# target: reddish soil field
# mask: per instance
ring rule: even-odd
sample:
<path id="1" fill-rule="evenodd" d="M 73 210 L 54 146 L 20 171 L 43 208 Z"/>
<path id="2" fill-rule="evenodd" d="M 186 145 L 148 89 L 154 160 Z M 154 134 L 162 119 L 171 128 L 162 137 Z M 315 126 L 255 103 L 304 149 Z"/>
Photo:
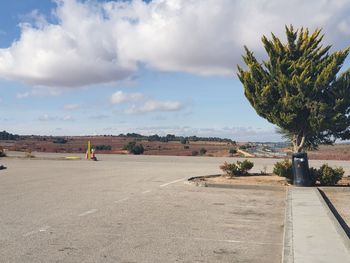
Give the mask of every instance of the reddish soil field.
<path id="1" fill-rule="evenodd" d="M 106 151 L 98 150 L 97 153 L 125 154 L 126 152 L 122 150 L 127 143 L 135 140 L 135 138 L 114 136 L 74 137 L 64 137 L 68 141 L 64 144 L 54 143 L 55 137 L 32 137 L 28 136 L 27 138 L 14 141 L 0 141 L 0 146 L 8 150 L 28 152 L 29 151 L 49 152 L 72 153 L 85 153 L 87 145 L 87 141 L 90 140 L 92 145 L 110 145 L 113 149 L 110 151 Z M 232 144 L 224 142 L 192 141 L 188 144 L 184 145 L 177 141 L 164 142 L 141 140 L 137 143 L 142 143 L 145 150 L 144 155 L 163 155 L 186 156 L 191 156 L 193 151 L 199 152 L 201 148 L 207 149 L 206 156 L 223 157 L 230 157 L 229 149 L 233 147 Z M 318 160 L 350 160 L 350 144 L 338 144 L 333 146 L 320 146 L 317 151 L 309 151 L 308 153 L 309 159 Z"/>
<path id="2" fill-rule="evenodd" d="M 337 144 L 332 146 L 330 145 L 321 145 L 317 151 L 310 151 L 309 150 L 308 155 L 310 159 L 319 160 L 350 160 L 350 145 L 348 144 Z"/>
<path id="3" fill-rule="evenodd" d="M 36 138 L 28 138 L 23 140 L 11 141 L 0 141 L 0 146 L 8 150 L 15 151 L 22 151 L 26 152 L 30 151 L 47 152 L 74 153 L 85 153 L 87 146 L 87 141 L 91 141 L 91 146 L 105 145 L 109 145 L 112 147 L 112 151 L 98 150 L 95 152 L 99 153 L 112 153 L 122 154 L 127 152 L 122 149 L 128 142 L 136 140 L 133 138 L 110 136 L 97 136 L 95 137 L 66 137 L 67 142 L 62 144 L 60 143 L 54 143 L 55 138 L 48 137 Z M 191 156 L 193 151 L 199 152 L 201 148 L 207 149 L 206 156 L 230 156 L 229 149 L 233 147 L 230 143 L 220 142 L 203 142 L 199 141 L 190 143 L 185 145 L 177 141 L 165 142 L 138 140 L 137 142 L 142 144 L 145 150 L 144 155 L 163 155 L 186 156 Z"/>

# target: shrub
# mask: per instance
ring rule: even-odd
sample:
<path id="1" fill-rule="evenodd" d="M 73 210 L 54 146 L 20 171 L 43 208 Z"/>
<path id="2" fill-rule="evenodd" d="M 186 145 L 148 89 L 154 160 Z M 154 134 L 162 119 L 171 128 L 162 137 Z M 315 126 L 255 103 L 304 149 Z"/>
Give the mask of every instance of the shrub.
<path id="1" fill-rule="evenodd" d="M 138 144 L 136 145 L 131 149 L 130 153 L 137 155 L 143 154 L 144 152 L 144 148 L 142 144 Z"/>
<path id="2" fill-rule="evenodd" d="M 309 170 L 309 174 L 311 182 L 311 185 L 315 185 L 316 183 L 317 180 L 318 182 L 319 178 L 319 170 L 315 169 L 317 168 L 310 167 Z"/>
<path id="3" fill-rule="evenodd" d="M 224 164 L 220 166 L 220 169 L 228 175 L 232 177 L 237 176 L 239 174 L 239 170 L 238 166 L 234 163 L 230 163 L 224 162 Z"/>
<path id="4" fill-rule="evenodd" d="M 97 150 L 104 150 L 108 151 L 112 150 L 112 146 L 110 145 L 96 145 L 94 148 Z"/>
<path id="5" fill-rule="evenodd" d="M 187 144 L 187 139 L 183 138 L 181 138 L 180 141 L 181 144 Z"/>
<path id="6" fill-rule="evenodd" d="M 132 148 L 136 145 L 136 142 L 134 141 L 130 141 L 132 142 L 128 142 L 125 146 L 124 144 L 123 150 L 126 150 L 130 152 Z"/>
<path id="7" fill-rule="evenodd" d="M 200 154 L 201 155 L 205 155 L 207 151 L 205 148 L 201 148 L 199 152 Z"/>
<path id="8" fill-rule="evenodd" d="M 274 173 L 279 176 L 285 177 L 289 180 L 291 180 L 293 179 L 292 164 L 288 159 L 285 159 L 285 160 L 275 163 L 273 170 L 273 174 Z"/>
<path id="9" fill-rule="evenodd" d="M 69 141 L 64 138 L 59 137 L 55 139 L 54 138 L 53 143 L 60 144 L 65 144 Z"/>
<path id="10" fill-rule="evenodd" d="M 252 162 L 248 160 L 244 160 L 243 162 L 237 161 L 237 164 L 242 173 L 243 174 L 247 174 L 248 171 L 253 168 L 254 165 L 253 162 Z"/>
<path id="11" fill-rule="evenodd" d="M 132 141 L 130 142 L 125 145 L 124 144 L 123 150 L 127 150 L 128 152 L 136 155 L 143 154 L 144 152 L 144 148 L 142 144 L 136 144 L 136 142 L 134 141 Z"/>
<path id="12" fill-rule="evenodd" d="M 199 154 L 198 151 L 194 150 L 192 152 L 192 156 L 197 156 Z"/>
<path id="13" fill-rule="evenodd" d="M 332 185 L 336 185 L 339 180 L 341 179 L 344 174 L 344 172 L 343 168 L 333 168 L 329 166 L 327 165 L 329 164 L 323 164 L 318 171 L 317 176 L 318 174 L 318 179 L 321 185 L 325 185 L 327 186 Z"/>
<path id="14" fill-rule="evenodd" d="M 237 153 L 237 152 L 236 148 L 231 148 L 229 151 L 230 154 L 232 155 Z"/>
<path id="15" fill-rule="evenodd" d="M 237 176 L 246 175 L 251 168 L 253 168 L 254 164 L 251 162 L 247 160 L 242 161 L 244 162 L 237 161 L 236 163 L 229 163 L 225 162 L 224 164 L 220 166 L 221 171 L 222 170 L 228 175 L 232 177 Z"/>

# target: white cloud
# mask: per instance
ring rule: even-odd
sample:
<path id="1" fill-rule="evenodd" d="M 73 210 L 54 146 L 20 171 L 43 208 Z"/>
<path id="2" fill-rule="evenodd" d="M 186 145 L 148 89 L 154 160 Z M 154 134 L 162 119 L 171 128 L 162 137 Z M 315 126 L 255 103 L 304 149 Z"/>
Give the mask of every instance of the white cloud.
<path id="1" fill-rule="evenodd" d="M 95 1 L 57 0 L 57 7 L 54 11 L 57 23 L 49 23 L 44 16 L 36 11 L 31 13 L 29 22 L 21 24 L 21 35 L 18 41 L 13 42 L 11 46 L 0 50 L 0 77 L 24 82 L 31 85 L 57 87 L 73 87 L 118 81 L 130 77 L 137 69 L 139 64 L 162 71 L 182 71 L 198 74 L 233 75 L 236 63 L 240 63 L 244 43 L 261 55 L 261 35 L 274 32 L 279 36 L 283 35 L 284 25 L 293 24 L 297 27 L 303 26 L 312 28 L 323 27 L 326 34 L 326 41 L 335 44 L 335 48 L 342 48 L 349 44 L 348 40 L 350 19 L 348 15 L 350 8 L 350 2 L 346 0 L 331 1 L 327 0 L 271 0 L 267 1 L 255 0 L 154 0 L 149 3 L 140 0 L 126 1 L 109 1 L 99 2 Z"/>
<path id="2" fill-rule="evenodd" d="M 80 105 L 78 104 L 67 104 L 63 106 L 64 110 L 75 110 L 80 108 Z"/>
<path id="3" fill-rule="evenodd" d="M 102 114 L 98 114 L 100 115 L 95 115 L 89 116 L 89 119 L 96 120 L 104 120 L 110 118 L 110 116 L 108 115 Z"/>
<path id="4" fill-rule="evenodd" d="M 125 113 L 131 114 L 138 113 L 159 112 L 158 111 L 162 112 L 169 111 L 178 111 L 182 109 L 183 109 L 183 105 L 180 102 L 176 101 L 163 101 L 149 100 L 144 103 L 144 104 L 139 106 L 133 105 L 129 109 L 125 110 Z"/>
<path id="5" fill-rule="evenodd" d="M 111 103 L 114 104 L 118 104 L 130 102 L 135 102 L 140 101 L 144 99 L 144 95 L 141 93 L 125 93 L 121 91 L 116 91 L 118 92 L 113 93 L 111 97 Z"/>
<path id="6" fill-rule="evenodd" d="M 120 91 L 116 91 L 118 92 L 113 93 L 110 100 L 112 104 L 135 103 L 125 110 L 124 109 L 124 113 L 129 114 L 155 112 L 162 111 L 160 112 L 171 111 L 177 111 L 183 109 L 184 105 L 177 101 L 162 101 L 146 98 L 145 94 L 139 93 L 127 93 Z"/>
<path id="7" fill-rule="evenodd" d="M 29 97 L 31 94 L 31 92 L 25 92 L 21 93 L 17 93 L 16 95 L 16 98 L 20 99 Z"/>
<path id="8" fill-rule="evenodd" d="M 38 118 L 39 121 L 44 122 L 57 120 L 57 117 L 51 116 L 47 114 L 45 114 L 41 116 Z"/>
<path id="9" fill-rule="evenodd" d="M 52 96 L 56 96 L 60 95 L 62 91 L 56 88 L 49 88 L 35 87 L 30 91 L 24 92 L 20 92 L 16 94 L 16 98 L 18 99 L 22 99 L 30 97 L 41 97 Z"/>
<path id="10" fill-rule="evenodd" d="M 70 115 L 66 115 L 62 117 L 52 116 L 48 114 L 45 114 L 41 116 L 37 119 L 42 122 L 59 121 L 74 121 L 75 119 Z"/>
<path id="11" fill-rule="evenodd" d="M 65 121 L 74 121 L 75 119 L 70 115 L 66 115 L 64 116 L 63 116 L 62 120 Z"/>

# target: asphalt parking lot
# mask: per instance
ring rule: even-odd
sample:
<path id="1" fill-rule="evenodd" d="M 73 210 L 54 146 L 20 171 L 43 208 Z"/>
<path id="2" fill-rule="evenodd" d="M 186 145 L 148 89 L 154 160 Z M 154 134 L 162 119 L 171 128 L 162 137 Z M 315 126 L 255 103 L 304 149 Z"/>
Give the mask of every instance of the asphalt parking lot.
<path id="1" fill-rule="evenodd" d="M 0 172 L 0 262 L 280 262 L 281 258 L 285 204 L 285 191 L 239 190 L 196 187 L 184 184 L 185 177 L 219 173 L 219 165 L 223 162 L 223 158 L 132 156 L 100 156 L 101 161 L 97 162 L 88 161 L 30 160 L 8 158 L 1 160 L 9 168 Z"/>

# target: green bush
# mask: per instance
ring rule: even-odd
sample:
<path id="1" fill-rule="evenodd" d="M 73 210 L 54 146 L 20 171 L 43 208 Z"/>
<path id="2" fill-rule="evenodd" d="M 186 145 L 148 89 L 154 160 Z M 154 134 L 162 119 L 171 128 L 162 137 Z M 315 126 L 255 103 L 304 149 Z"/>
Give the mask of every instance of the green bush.
<path id="1" fill-rule="evenodd" d="M 228 175 L 232 177 L 237 176 L 238 176 L 239 172 L 240 172 L 238 166 L 234 163 L 230 163 L 224 162 L 224 164 L 220 166 L 220 169 Z"/>
<path id="2" fill-rule="evenodd" d="M 317 176 L 318 174 L 318 178 L 317 178 L 321 185 L 325 185 L 328 186 L 332 185 L 336 185 L 339 180 L 341 179 L 344 174 L 344 172 L 343 168 L 333 168 L 329 166 L 327 165 L 329 164 L 323 164 L 318 171 Z"/>
<path id="3" fill-rule="evenodd" d="M 144 152 L 144 148 L 142 144 L 138 144 L 136 145 L 131 149 L 130 153 L 137 155 L 143 154 Z"/>
<path id="4" fill-rule="evenodd" d="M 188 143 L 187 139 L 183 138 L 181 138 L 180 141 L 181 144 L 187 144 Z"/>
<path id="5" fill-rule="evenodd" d="M 201 148 L 199 152 L 200 154 L 201 155 L 205 155 L 207 151 L 205 148 Z"/>
<path id="6" fill-rule="evenodd" d="M 136 142 L 134 141 L 132 141 L 130 142 L 123 147 L 123 150 L 127 150 L 128 152 L 136 155 L 143 154 L 144 152 L 144 148 L 142 144 L 136 144 Z"/>
<path id="7" fill-rule="evenodd" d="M 320 180 L 319 179 L 319 170 L 315 169 L 317 168 L 310 167 L 309 170 L 309 174 L 311 182 L 311 184 L 312 186 L 316 184 L 316 181 Z"/>
<path id="8" fill-rule="evenodd" d="M 91 148 L 95 148 L 97 150 L 104 150 L 108 151 L 112 150 L 112 146 L 110 145 L 97 145 L 94 147 Z"/>
<path id="9" fill-rule="evenodd" d="M 54 138 L 53 143 L 60 144 L 65 144 L 69 141 L 64 138 L 60 137 L 59 137 L 55 139 Z"/>
<path id="10" fill-rule="evenodd" d="M 231 148 L 229 151 L 230 154 L 232 155 L 237 153 L 237 149 L 235 148 Z"/>
<path id="11" fill-rule="evenodd" d="M 242 161 L 244 162 L 237 161 L 236 163 L 229 163 L 225 162 L 224 164 L 220 166 L 221 171 L 222 170 L 228 175 L 232 177 L 237 176 L 247 175 L 249 170 L 253 168 L 254 164 L 251 162 L 247 160 Z"/>
<path id="12" fill-rule="evenodd" d="M 285 177 L 289 180 L 291 181 L 293 180 L 292 163 L 287 159 L 283 159 L 285 160 L 275 163 L 273 170 L 273 173 L 279 176 Z"/>
<path id="13" fill-rule="evenodd" d="M 243 174 L 247 174 L 249 170 L 253 168 L 254 165 L 253 162 L 252 162 L 248 160 L 244 160 L 243 162 L 237 161 L 237 164 L 242 173 Z"/>

